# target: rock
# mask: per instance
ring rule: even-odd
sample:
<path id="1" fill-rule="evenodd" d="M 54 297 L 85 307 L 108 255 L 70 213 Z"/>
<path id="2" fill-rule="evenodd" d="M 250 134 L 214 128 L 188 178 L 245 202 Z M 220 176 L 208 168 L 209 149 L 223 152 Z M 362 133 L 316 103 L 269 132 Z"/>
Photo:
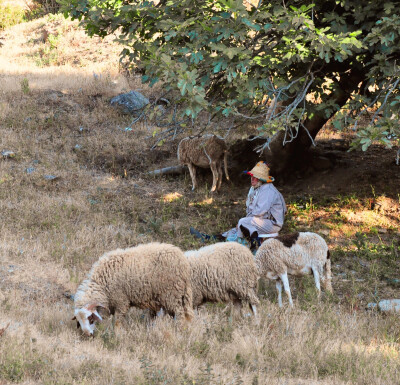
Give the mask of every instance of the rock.
<path id="1" fill-rule="evenodd" d="M 49 181 L 54 181 L 60 178 L 59 176 L 49 175 L 44 175 L 44 179 L 48 180 Z"/>
<path id="2" fill-rule="evenodd" d="M 118 95 L 112 98 L 110 102 L 111 105 L 116 105 L 122 108 L 123 111 L 128 114 L 138 114 L 148 103 L 149 105 L 149 100 L 140 93 L 136 91 L 130 91 L 130 92 Z"/>
<path id="3" fill-rule="evenodd" d="M 393 312 L 400 313 L 400 299 L 384 299 L 386 300 L 381 300 L 378 304 L 374 303 L 370 303 L 367 305 L 367 309 L 374 309 L 379 308 L 377 309 L 383 312 Z"/>

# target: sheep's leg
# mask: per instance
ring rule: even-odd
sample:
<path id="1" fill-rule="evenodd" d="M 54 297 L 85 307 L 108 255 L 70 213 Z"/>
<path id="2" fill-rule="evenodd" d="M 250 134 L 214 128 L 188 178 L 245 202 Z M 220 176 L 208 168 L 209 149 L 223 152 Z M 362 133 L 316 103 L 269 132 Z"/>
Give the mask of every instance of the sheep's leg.
<path id="1" fill-rule="evenodd" d="M 325 290 L 332 293 L 332 286 L 331 279 L 332 281 L 331 272 L 331 262 L 329 258 L 329 253 L 328 251 L 328 256 L 324 269 L 324 273 L 321 275 L 324 276 L 324 286 Z"/>
<path id="2" fill-rule="evenodd" d="M 260 323 L 260 319 L 259 319 L 256 305 L 252 303 L 249 303 L 249 305 L 254 317 L 254 321 L 256 325 L 259 325 Z"/>
<path id="3" fill-rule="evenodd" d="M 187 164 L 187 165 L 189 169 L 190 174 L 192 181 L 192 190 L 195 190 L 196 186 L 197 188 L 196 173 L 196 169 L 194 165 L 190 163 Z"/>
<path id="4" fill-rule="evenodd" d="M 318 295 L 319 297 L 321 292 L 320 281 L 320 275 L 317 268 L 312 266 L 311 268 L 313 273 L 315 284 L 318 291 Z"/>
<path id="5" fill-rule="evenodd" d="M 229 181 L 230 179 L 228 173 L 227 163 L 227 159 L 228 155 L 227 152 L 225 152 L 224 157 L 224 167 L 226 179 Z"/>
<path id="6" fill-rule="evenodd" d="M 111 324 L 112 331 L 117 335 L 118 335 L 125 329 L 127 329 L 128 325 L 126 317 L 126 312 L 117 312 L 112 315 Z"/>
<path id="7" fill-rule="evenodd" d="M 276 281 L 276 287 L 278 294 L 278 301 L 279 307 L 282 307 L 282 281 L 278 278 Z"/>
<path id="8" fill-rule="evenodd" d="M 217 187 L 217 191 L 219 191 L 221 187 L 222 183 L 223 175 L 222 161 L 219 161 L 217 165 L 218 176 Z"/>
<path id="9" fill-rule="evenodd" d="M 279 276 L 282 281 L 285 292 L 287 295 L 289 299 L 290 306 L 293 306 L 293 303 L 290 289 L 288 277 L 287 273 L 285 273 Z"/>
<path id="10" fill-rule="evenodd" d="M 218 172 L 217 167 L 215 162 L 211 162 L 210 165 L 211 170 L 213 175 L 213 184 L 211 190 L 211 192 L 213 192 L 217 189 L 218 177 Z"/>

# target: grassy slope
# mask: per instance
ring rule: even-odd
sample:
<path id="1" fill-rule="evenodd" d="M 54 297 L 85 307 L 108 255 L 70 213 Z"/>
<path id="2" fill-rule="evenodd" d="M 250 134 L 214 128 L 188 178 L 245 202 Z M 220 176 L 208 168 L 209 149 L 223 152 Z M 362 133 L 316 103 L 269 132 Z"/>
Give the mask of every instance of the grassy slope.
<path id="1" fill-rule="evenodd" d="M 58 17 L 51 17 L 16 26 L 2 33 L 5 45 L 0 50 L 0 149 L 15 151 L 15 158 L 0 160 L 0 384 L 12 382 L 58 384 L 195 384 L 391 384 L 400 382 L 399 317 L 363 311 L 365 304 L 376 299 L 400 297 L 396 279 L 399 275 L 398 199 L 394 190 L 388 198 L 368 184 L 365 190 L 355 188 L 352 194 L 338 194 L 321 187 L 309 191 L 303 186 L 280 186 L 290 207 L 285 230 L 311 230 L 321 233 L 328 241 L 333 251 L 334 295 L 317 303 L 311 279 L 293 281 L 292 285 L 297 304 L 292 311 L 277 308 L 273 285 L 262 283 L 259 326 L 250 319 L 227 315 L 221 306 L 206 306 L 192 324 L 182 327 L 165 318 L 149 324 L 148 316 L 133 309 L 125 324 L 114 327 L 109 319 L 101 326 L 97 337 L 91 341 L 81 337 L 72 320 L 72 303 L 63 293 L 74 291 L 93 262 L 105 251 L 153 240 L 170 242 L 187 249 L 200 246 L 188 233 L 188 224 L 209 231 L 228 229 L 242 213 L 248 185 L 224 186 L 222 194 L 211 199 L 205 187 L 192 194 L 188 176 L 153 179 L 145 176 L 145 171 L 174 162 L 175 142 L 154 154 L 145 151 L 153 144 L 144 138 L 151 136 L 152 128 L 138 125 L 130 132 L 123 131 L 131 120 L 109 106 L 109 98 L 124 90 L 139 89 L 149 97 L 158 91 L 145 89 L 136 78 L 124 79 L 118 72 L 118 48 L 110 41 L 89 40 L 75 24 Z M 371 211 L 371 202 L 379 199 L 389 206 Z M 45 175 L 55 175 L 56 179 L 48 181 Z M 53 36 L 44 40 L 46 30 Z"/>

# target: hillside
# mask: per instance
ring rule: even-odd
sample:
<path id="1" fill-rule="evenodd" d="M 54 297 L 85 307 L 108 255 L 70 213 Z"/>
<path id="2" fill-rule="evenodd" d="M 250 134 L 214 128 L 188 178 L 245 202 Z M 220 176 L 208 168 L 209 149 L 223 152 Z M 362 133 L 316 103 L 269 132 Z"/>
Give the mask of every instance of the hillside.
<path id="1" fill-rule="evenodd" d="M 327 241 L 332 252 L 334 294 L 317 300 L 312 277 L 290 281 L 296 306 L 292 309 L 277 307 L 274 284 L 262 281 L 260 287 L 260 324 L 238 314 L 230 315 L 222 305 L 208 305 L 200 310 L 192 324 L 182 326 L 167 317 L 152 322 L 146 312 L 133 308 L 126 319 L 116 325 L 109 318 L 101 325 L 94 340 L 83 337 L 73 321 L 73 303 L 70 298 L 94 262 L 106 251 L 152 241 L 170 242 L 186 250 L 201 246 L 189 233 L 189 225 L 210 233 L 231 228 L 243 213 L 250 180 L 238 174 L 234 176 L 234 184 L 223 182 L 221 194 L 209 195 L 211 174 L 202 175 L 200 190 L 192 192 L 189 174 L 156 178 L 145 174 L 150 170 L 176 164 L 176 147 L 182 135 L 152 151 L 154 126 L 140 122 L 128 130 L 133 118 L 110 106 L 110 98 L 122 92 L 137 89 L 150 99 L 160 94 L 160 89 L 149 89 L 141 84 L 139 76 L 124 77 L 119 70 L 119 47 L 109 38 L 102 40 L 88 38 L 75 22 L 65 20 L 60 16 L 48 16 L 0 31 L 0 151 L 11 151 L 14 155 L 0 158 L 0 384 L 16 383 L 31 384 L 265 384 L 273 385 L 324 384 L 400 384 L 400 325 L 398 315 L 364 310 L 367 304 L 381 299 L 400 298 L 400 168 L 394 163 L 397 149 L 387 150 L 375 144 L 369 152 L 347 152 L 351 133 L 338 133 L 328 126 L 318 138 L 312 165 L 309 170 L 276 185 L 285 197 L 289 210 L 283 232 L 308 230 L 320 233 Z M 234 132 L 227 139 L 230 145 L 244 133 Z"/>

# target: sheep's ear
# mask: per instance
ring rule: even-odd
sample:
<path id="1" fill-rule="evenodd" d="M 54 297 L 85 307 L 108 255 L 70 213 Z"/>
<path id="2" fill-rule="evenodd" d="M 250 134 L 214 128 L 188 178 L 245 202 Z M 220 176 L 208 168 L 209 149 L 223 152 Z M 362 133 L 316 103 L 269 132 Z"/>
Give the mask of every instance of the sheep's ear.
<path id="1" fill-rule="evenodd" d="M 96 310 L 96 312 L 100 317 L 99 313 L 103 315 L 103 317 L 106 313 L 106 315 L 110 315 L 110 311 L 108 307 L 105 306 L 100 304 L 101 305 L 97 305 Z"/>
<path id="2" fill-rule="evenodd" d="M 98 303 L 94 302 L 96 303 L 91 303 L 86 306 L 86 309 L 91 312 L 100 311 L 100 309 L 104 309 L 108 312 L 110 312 L 109 308 L 106 306 L 102 304 Z"/>
<path id="3" fill-rule="evenodd" d="M 98 313 L 102 313 L 103 309 L 104 310 L 108 313 L 106 314 L 110 314 L 110 312 L 109 308 L 101 304 L 97 303 L 90 303 L 86 308 L 87 310 L 91 312 L 94 319 L 98 321 L 102 321 L 102 316 Z"/>
<path id="4" fill-rule="evenodd" d="M 72 320 L 76 320 L 77 324 L 77 329 L 81 328 L 80 327 L 80 324 L 77 320 L 75 315 L 72 319 Z"/>

